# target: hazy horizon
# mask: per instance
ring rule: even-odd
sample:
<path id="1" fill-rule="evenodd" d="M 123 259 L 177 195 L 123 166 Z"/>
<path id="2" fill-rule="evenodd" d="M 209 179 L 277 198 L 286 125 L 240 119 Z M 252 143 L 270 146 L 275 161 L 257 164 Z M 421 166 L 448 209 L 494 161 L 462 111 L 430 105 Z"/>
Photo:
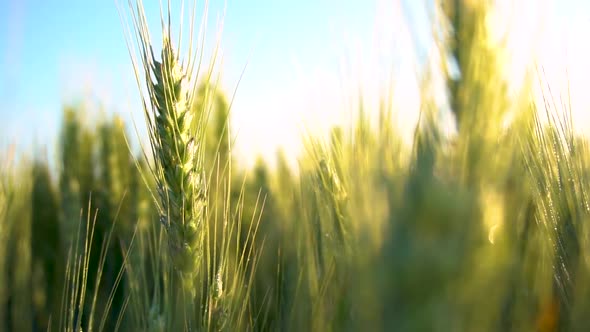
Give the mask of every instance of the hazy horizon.
<path id="1" fill-rule="evenodd" d="M 403 130 L 409 131 L 417 108 L 416 59 L 426 59 L 430 42 L 427 12 L 431 1 L 359 1 L 313 0 L 275 3 L 269 0 L 256 0 L 248 3 L 229 0 L 209 2 L 209 50 L 215 42 L 216 22 L 226 8 L 221 44 L 223 52 L 221 58 L 222 86 L 230 99 L 244 70 L 232 108 L 232 125 L 237 137 L 238 154 L 251 164 L 259 153 L 272 161 L 277 147 L 283 147 L 292 157 L 301 147 L 301 137 L 308 129 L 317 134 L 332 124 L 346 122 L 358 102 L 350 98 L 362 88 L 363 97 L 368 104 L 377 104 L 380 94 L 395 100 Z M 16 142 L 20 146 L 41 142 L 50 146 L 57 137 L 63 105 L 79 99 L 99 102 L 108 113 L 116 111 L 127 120 L 129 134 L 136 136 L 131 121 L 132 114 L 139 127 L 143 126 L 142 112 L 116 1 L 60 2 L 10 1 L 0 4 L 0 18 L 4 33 L 0 35 L 0 53 L 4 55 L 0 65 L 1 114 L 5 120 L 1 126 L 0 143 Z M 535 2 L 521 1 L 516 8 L 502 7 L 510 16 L 500 18 L 513 32 L 514 75 L 533 59 L 531 55 L 535 52 L 550 81 L 561 85 L 566 68 L 571 82 L 575 116 L 587 121 L 583 109 L 589 105 L 583 90 L 584 74 L 589 68 L 585 61 L 590 51 L 580 38 L 590 27 L 589 5 L 577 0 Z M 146 12 L 156 23 L 159 18 L 159 1 L 145 1 Z M 389 95 L 385 89 L 392 72 L 396 94 Z M 157 36 L 159 26 L 154 24 L 149 28 Z M 200 9 L 196 20 L 202 18 Z"/>

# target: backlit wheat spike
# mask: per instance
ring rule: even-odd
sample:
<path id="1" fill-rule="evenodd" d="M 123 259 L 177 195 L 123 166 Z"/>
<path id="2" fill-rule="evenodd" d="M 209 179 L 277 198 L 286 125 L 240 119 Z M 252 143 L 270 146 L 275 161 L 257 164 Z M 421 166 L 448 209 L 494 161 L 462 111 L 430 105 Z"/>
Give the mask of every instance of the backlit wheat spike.
<path id="1" fill-rule="evenodd" d="M 156 152 L 155 158 L 162 175 L 157 178 L 158 188 L 169 238 L 170 253 L 174 264 L 187 284 L 187 290 L 194 292 L 192 281 L 194 279 L 201 249 L 202 227 L 205 209 L 205 189 L 204 166 L 199 155 L 201 143 L 191 128 L 193 116 L 188 101 L 190 94 L 186 77 L 182 67 L 174 53 L 169 39 L 165 38 L 162 53 L 162 62 L 154 62 L 153 72 L 155 79 L 152 98 L 152 107 L 155 114 L 155 126 L 152 144 Z"/>
<path id="2" fill-rule="evenodd" d="M 161 219 L 167 230 L 170 257 L 183 282 L 183 289 L 193 296 L 196 290 L 195 282 L 203 246 L 203 228 L 206 205 L 206 189 L 202 126 L 194 126 L 194 118 L 197 113 L 191 108 L 195 87 L 191 73 L 194 61 L 192 57 L 184 67 L 173 47 L 169 31 L 170 23 L 164 24 L 163 42 L 160 61 L 155 59 L 144 13 L 140 7 L 134 21 L 147 88 L 149 105 L 144 104 L 144 108 L 154 162 L 153 170 L 156 179 Z"/>

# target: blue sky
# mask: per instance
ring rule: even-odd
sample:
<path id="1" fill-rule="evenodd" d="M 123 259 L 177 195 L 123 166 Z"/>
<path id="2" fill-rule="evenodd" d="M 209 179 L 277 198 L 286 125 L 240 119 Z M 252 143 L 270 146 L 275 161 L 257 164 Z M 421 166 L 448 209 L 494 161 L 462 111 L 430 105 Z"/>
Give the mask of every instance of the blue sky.
<path id="1" fill-rule="evenodd" d="M 27 141 L 33 136 L 42 142 L 54 137 L 59 124 L 62 104 L 90 95 L 104 103 L 106 108 L 128 114 L 127 108 L 137 108 L 137 94 L 133 79 L 133 71 L 126 46 L 123 32 L 115 1 L 101 0 L 86 1 L 70 0 L 63 1 L 10 0 L 0 2 L 0 114 L 3 119 L 1 140 Z M 246 1 L 228 0 L 223 35 L 224 60 L 222 70 L 226 90 L 233 90 L 244 67 L 249 64 L 235 104 L 242 98 L 254 108 L 264 108 L 269 95 L 277 94 L 276 87 L 290 88 L 293 81 L 293 64 L 297 61 L 305 67 L 312 62 L 318 64 L 331 61 L 335 56 L 329 52 L 329 39 L 345 25 L 349 31 L 361 32 L 370 28 L 376 5 L 362 1 L 311 0 L 299 1 L 278 1 L 268 0 Z M 210 19 L 207 29 L 215 31 L 215 17 L 222 15 L 225 2 L 212 0 L 209 5 Z M 147 16 L 159 19 L 159 1 L 145 1 Z M 264 115 L 259 111 L 252 117 L 242 117 L 247 124 Z M 141 121 L 141 114 L 138 109 L 132 112 Z M 158 26 L 153 25 L 152 32 L 157 33 Z M 272 111 L 281 115 L 281 109 Z"/>
<path id="2" fill-rule="evenodd" d="M 411 30 L 418 33 L 418 49 L 422 48 L 427 39 L 422 1 L 404 0 L 301 0 L 297 1 L 259 0 L 211 0 L 209 5 L 210 17 L 208 28 L 213 35 L 215 28 L 215 17 L 221 15 L 225 4 L 227 9 L 221 44 L 223 50 L 222 85 L 230 94 L 235 89 L 239 75 L 247 64 L 245 75 L 238 89 L 234 106 L 233 126 L 237 132 L 240 152 L 250 157 L 258 152 L 270 156 L 278 145 L 297 151 L 303 128 L 321 129 L 346 117 L 346 109 L 351 107 L 346 91 L 355 91 L 358 84 L 378 92 L 378 87 L 369 87 L 374 77 L 385 78 L 387 70 L 394 70 L 398 77 L 409 77 L 413 74 L 412 53 L 407 50 L 415 46 L 409 37 L 407 20 L 411 21 Z M 90 96 L 103 103 L 107 110 L 121 112 L 128 120 L 132 114 L 139 124 L 143 122 L 131 65 L 115 0 L 5 0 L 0 2 L 0 117 L 5 120 L 0 125 L 0 144 L 16 141 L 25 145 L 35 140 L 52 144 L 57 134 L 62 104 Z M 569 66 L 582 66 L 590 53 L 579 39 L 590 26 L 590 6 L 583 0 L 556 0 L 547 7 L 549 29 L 540 45 L 548 63 L 561 58 L 560 50 L 568 49 Z M 144 0 L 148 17 L 159 18 L 159 1 Z M 401 84 L 401 92 L 405 97 L 415 93 L 410 84 Z M 517 24 L 522 30 L 521 38 L 531 39 L 524 22 Z M 574 81 L 585 86 L 585 76 L 578 73 Z M 524 0 L 532 9 L 541 2 Z M 153 25 L 150 30 L 157 35 L 159 26 Z"/>

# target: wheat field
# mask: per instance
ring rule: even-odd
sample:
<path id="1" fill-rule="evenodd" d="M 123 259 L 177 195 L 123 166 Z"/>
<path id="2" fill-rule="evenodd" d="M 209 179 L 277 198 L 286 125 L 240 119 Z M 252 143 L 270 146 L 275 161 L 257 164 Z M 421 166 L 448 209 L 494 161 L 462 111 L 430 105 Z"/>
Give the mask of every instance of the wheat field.
<path id="1" fill-rule="evenodd" d="M 539 69 L 532 66 L 518 89 L 509 89 L 501 45 L 493 42 L 486 20 L 493 2 L 453 0 L 434 1 L 437 46 L 420 77 L 419 119 L 409 142 L 400 133 L 405 124 L 394 121 L 400 110 L 388 102 L 391 96 L 382 95 L 375 110 L 361 103 L 355 110 L 356 118 L 349 127 L 336 126 L 321 135 L 301 135 L 304 149 L 293 166 L 286 151 L 278 150 L 273 168 L 261 157 L 253 167 L 245 167 L 235 155 L 231 92 L 219 87 L 214 61 L 205 67 L 197 33 L 198 13 L 173 32 L 168 5 L 162 5 L 161 29 L 149 25 L 141 0 L 118 4 L 122 20 L 121 37 L 125 38 L 143 107 L 135 111 L 148 130 L 144 138 L 118 114 L 104 116 L 97 122 L 84 115 L 84 104 L 68 103 L 63 108 L 57 147 L 37 147 L 34 152 L 5 147 L 0 158 L 0 331 L 586 331 L 590 328 L 590 232 L 590 151 L 586 138 L 575 131 L 569 98 L 554 93 Z M 188 45 L 174 40 L 180 31 L 190 38 Z M 48 148 L 58 151 L 54 164 L 43 151 Z M 438 99 L 437 81 L 443 84 L 444 104 Z M 450 126 L 440 119 L 445 111 L 453 121 Z"/>

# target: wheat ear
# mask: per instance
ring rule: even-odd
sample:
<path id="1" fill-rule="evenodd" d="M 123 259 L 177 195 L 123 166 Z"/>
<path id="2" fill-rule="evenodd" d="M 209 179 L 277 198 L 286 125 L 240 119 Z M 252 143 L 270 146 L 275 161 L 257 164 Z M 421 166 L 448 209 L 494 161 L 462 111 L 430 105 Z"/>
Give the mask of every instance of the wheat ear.
<path id="1" fill-rule="evenodd" d="M 160 62 L 154 57 L 144 12 L 141 4 L 137 9 L 137 14 L 133 16 L 135 31 L 140 51 L 149 98 L 144 98 L 144 108 L 154 163 L 151 170 L 155 176 L 159 200 L 160 217 L 167 231 L 170 257 L 173 264 L 182 279 L 183 289 L 194 296 L 196 289 L 195 285 L 203 244 L 203 228 L 206 211 L 206 188 L 204 158 L 204 121 L 197 120 L 198 126 L 194 125 L 195 116 L 202 116 L 202 112 L 197 115 L 192 107 L 196 78 L 192 74 L 194 62 L 189 53 L 189 61 L 183 66 L 178 57 L 178 52 L 173 49 L 169 30 L 170 23 L 164 25 L 163 42 Z M 140 82 L 136 62 L 134 61 L 138 82 Z M 149 106 L 145 101 L 149 99 Z"/>

